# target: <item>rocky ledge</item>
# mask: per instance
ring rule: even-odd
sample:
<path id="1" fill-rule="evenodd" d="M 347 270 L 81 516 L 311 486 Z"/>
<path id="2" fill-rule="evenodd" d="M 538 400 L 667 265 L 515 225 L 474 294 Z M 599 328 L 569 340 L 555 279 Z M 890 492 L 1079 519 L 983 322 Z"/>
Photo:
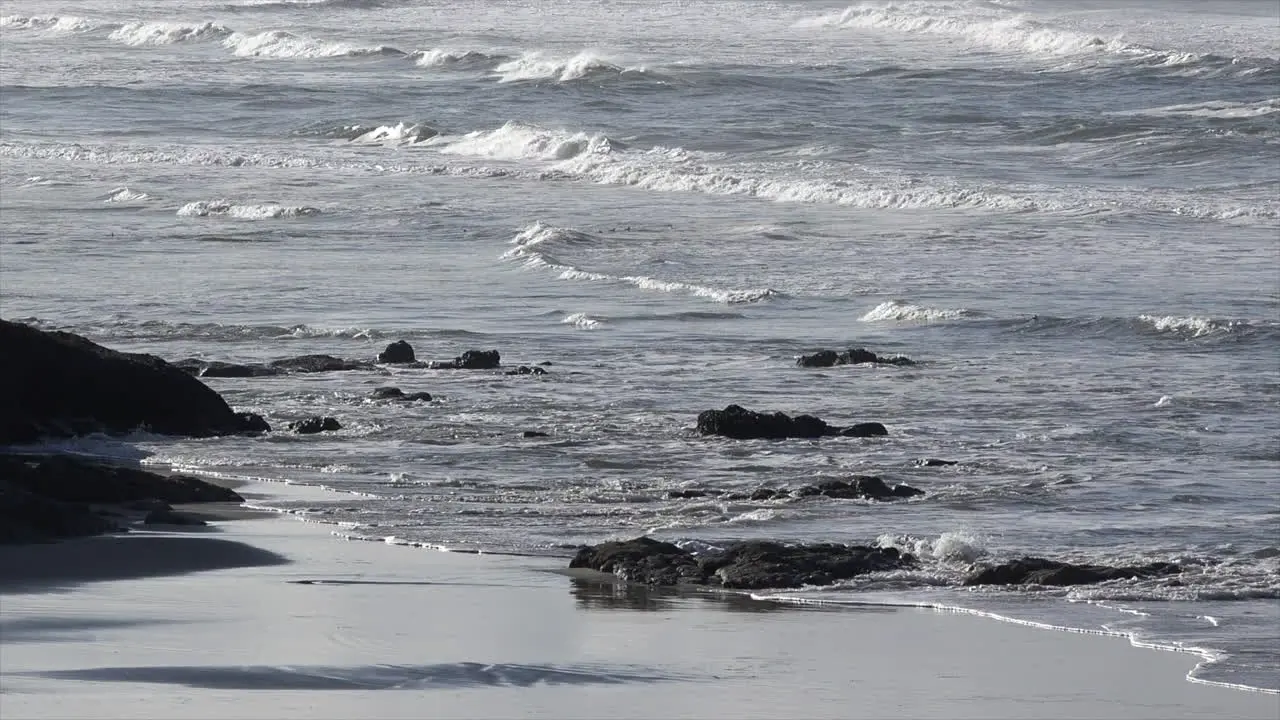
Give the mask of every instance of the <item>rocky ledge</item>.
<path id="1" fill-rule="evenodd" d="M 169 503 L 242 502 L 243 498 L 233 491 L 190 476 L 157 474 L 136 468 L 111 466 L 68 456 L 48 455 L 0 455 L 0 544 L 41 542 L 63 538 L 102 534 L 123 530 L 127 517 L 124 513 L 99 510 L 92 506 L 109 505 L 147 513 L 153 523 L 161 516 L 171 524 L 185 517 L 169 509 Z"/>
<path id="2" fill-rule="evenodd" d="M 833 426 L 812 415 L 789 416 L 781 412 L 764 413 L 747 410 L 737 405 L 730 405 L 722 410 L 708 410 L 700 413 L 697 419 L 697 430 L 702 435 L 715 435 L 737 439 L 760 439 L 819 438 L 827 436 L 866 437 L 888 435 L 887 429 L 878 422 L 861 423 L 846 427 Z"/>
<path id="3" fill-rule="evenodd" d="M 862 348 L 858 348 L 838 352 L 834 350 L 822 350 L 810 355 L 802 355 L 797 360 L 797 366 L 811 368 L 815 367 L 822 368 L 840 365 L 865 364 L 884 364 L 902 366 L 914 365 L 915 361 L 903 356 L 881 356 Z"/>
<path id="4" fill-rule="evenodd" d="M 831 544 L 799 545 L 793 546 L 767 541 L 746 541 L 733 544 L 722 550 L 695 554 L 676 545 L 644 537 L 631 540 L 605 543 L 581 548 L 568 567 L 588 569 L 612 574 L 628 582 L 666 586 L 693 585 L 740 589 L 791 588 L 809 585 L 828 585 L 838 581 L 871 572 L 893 570 L 914 565 L 914 558 L 895 549 Z"/>
<path id="5" fill-rule="evenodd" d="M 1182 568 L 1176 564 L 1160 562 L 1137 566 L 1122 566 L 1118 567 L 1069 563 L 1034 557 L 1025 557 L 1020 559 L 979 569 L 969 575 L 964 581 L 965 586 L 984 585 L 1027 585 L 1060 586 L 1093 584 L 1120 579 L 1159 577 L 1181 573 Z"/>
<path id="6" fill-rule="evenodd" d="M 142 429 L 156 434 L 201 437 L 262 431 L 266 425 L 260 416 L 232 411 L 221 396 L 179 368 L 155 356 L 114 351 L 71 333 L 43 331 L 20 323 L 0 320 L 0 445 L 34 442 L 44 437 L 65 437 L 92 433 L 123 434 Z"/>

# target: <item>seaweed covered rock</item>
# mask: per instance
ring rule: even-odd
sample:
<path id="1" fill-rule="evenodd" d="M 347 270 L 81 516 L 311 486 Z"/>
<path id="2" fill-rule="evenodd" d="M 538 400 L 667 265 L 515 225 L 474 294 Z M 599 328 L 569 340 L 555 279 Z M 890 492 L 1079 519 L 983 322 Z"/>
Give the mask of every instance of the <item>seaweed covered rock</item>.
<path id="1" fill-rule="evenodd" d="M 1025 557 L 1020 559 L 982 568 L 970 574 L 964 581 L 964 585 L 1031 585 L 1062 586 L 1092 584 L 1119 579 L 1158 577 L 1180 573 L 1181 567 L 1172 563 L 1159 562 L 1136 566 L 1109 566 L 1085 564 L 1075 564 L 1034 557 Z"/>
<path id="2" fill-rule="evenodd" d="M 832 350 L 822 350 L 810 355 L 803 355 L 797 359 L 797 365 L 801 367 L 817 367 L 822 368 L 840 365 L 857 364 L 885 364 L 902 366 L 913 365 L 914 361 L 902 356 L 881 356 L 862 348 L 858 348 L 839 352 Z"/>
<path id="3" fill-rule="evenodd" d="M 676 545 L 644 537 L 632 540 L 611 542 L 582 548 L 570 563 L 570 568 L 585 568 L 613 574 L 626 581 L 654 585 L 696 584 L 738 589 L 790 588 L 808 585 L 825 585 L 866 573 L 896 569 L 913 565 L 915 559 L 892 548 L 877 548 L 836 544 L 790 545 L 766 541 L 746 541 L 732 544 L 724 549 L 695 554 Z"/>
<path id="4" fill-rule="evenodd" d="M 206 437 L 251 431 L 220 395 L 183 370 L 155 356 L 117 352 L 68 332 L 47 332 L 19 323 L 0 320 L 0 445 L 38 441 L 42 437 L 63 437 L 94 433 L 124 434 L 141 429 L 163 435 Z"/>

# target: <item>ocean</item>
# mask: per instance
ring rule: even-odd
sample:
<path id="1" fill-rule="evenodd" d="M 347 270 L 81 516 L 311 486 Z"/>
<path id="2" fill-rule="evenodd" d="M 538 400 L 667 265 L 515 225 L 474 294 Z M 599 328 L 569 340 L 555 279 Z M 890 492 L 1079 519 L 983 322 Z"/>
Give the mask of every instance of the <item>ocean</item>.
<path id="1" fill-rule="evenodd" d="M 1271 0 L 947 0 L 907 2 L 531 0 L 189 0 L 157 2 L 4 0 L 0 22 L 0 311 L 7 318 L 83 334 L 112 348 L 183 358 L 254 362 L 314 352 L 370 360 L 390 341 L 407 339 L 421 358 L 447 360 L 469 349 L 499 349 L 505 367 L 551 362 L 544 376 L 404 368 L 207 381 L 235 406 L 264 414 L 278 430 L 262 437 L 179 440 L 148 435 L 57 444 L 205 473 L 324 486 L 332 501 L 279 504 L 346 537 L 428 549 L 570 556 L 579 544 L 646 534 L 703 548 L 742 537 L 893 545 L 919 555 L 919 569 L 767 596 L 802 602 L 933 606 L 1054 628 L 1128 635 L 1134 642 L 1201 654 L 1193 680 L 1280 691 L 1280 6 Z M 1098 563 L 1181 562 L 1181 576 L 1067 588 L 961 588 L 970 564 L 1029 555 Z M 696 414 L 730 404 L 888 426 L 889 437 L 738 442 L 697 436 Z M 927 491 L 912 501 L 726 500 L 716 494 L 806 484 L 867 473 Z M 799 354 L 856 347 L 917 360 L 914 366 L 796 367 Z M 340 432 L 304 437 L 283 430 L 289 421 L 316 414 L 339 418 Z M 416 405 L 369 399 L 384 384 L 435 396 Z M 707 490 L 709 497 L 669 498 L 673 490 Z"/>

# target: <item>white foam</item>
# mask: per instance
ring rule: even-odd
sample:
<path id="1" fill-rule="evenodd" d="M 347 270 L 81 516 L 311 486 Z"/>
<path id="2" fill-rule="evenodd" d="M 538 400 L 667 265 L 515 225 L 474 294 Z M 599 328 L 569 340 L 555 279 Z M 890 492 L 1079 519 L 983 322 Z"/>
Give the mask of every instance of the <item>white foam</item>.
<path id="1" fill-rule="evenodd" d="M 98 26 L 87 18 L 76 16 L 29 16 L 7 15 L 0 18 L 0 29 L 31 31 L 42 30 L 52 34 L 77 33 L 87 32 Z"/>
<path id="2" fill-rule="evenodd" d="M 607 154 L 613 151 L 614 142 L 604 135 L 552 130 L 533 125 L 510 121 L 494 131 L 476 131 L 461 137 L 443 138 L 438 151 L 446 154 L 474 156 L 502 160 L 564 160 L 584 154 Z"/>
<path id="3" fill-rule="evenodd" d="M 933 308 L 896 300 L 892 300 L 881 303 L 858 319 L 862 322 L 933 322 L 958 319 L 965 317 L 971 313 L 965 309 L 951 309 Z"/>
<path id="4" fill-rule="evenodd" d="M 251 34 L 233 32 L 223 40 L 223 45 L 239 57 L 296 58 L 317 58 L 395 54 L 400 54 L 397 50 L 384 46 L 359 46 L 344 42 L 331 42 L 318 40 L 279 30 L 274 30 Z"/>
<path id="5" fill-rule="evenodd" d="M 567 316 L 561 321 L 564 324 L 571 325 L 580 329 L 591 330 L 599 328 L 602 322 L 600 319 L 594 318 L 584 313 L 575 313 Z"/>
<path id="6" fill-rule="evenodd" d="M 419 123 L 402 122 L 393 125 L 376 127 L 352 138 L 351 141 L 357 143 L 398 144 L 413 144 L 425 141 L 438 135 L 437 131 L 427 125 Z M 351 126 L 350 131 L 365 130 L 358 126 Z"/>
<path id="7" fill-rule="evenodd" d="M 1154 316 L 1145 314 L 1140 316 L 1139 320 L 1153 327 L 1156 331 L 1187 336 L 1195 338 L 1212 335 L 1231 332 L 1237 327 L 1238 323 L 1228 321 L 1222 322 L 1202 317 Z"/>
<path id="8" fill-rule="evenodd" d="M 1168 395 L 1165 395 L 1160 397 L 1158 401 L 1154 405 L 1154 407 L 1165 407 L 1173 404 L 1174 398 Z"/>
<path id="9" fill-rule="evenodd" d="M 432 49 L 423 51 L 417 51 L 411 55 L 415 64 L 420 67 L 444 67 L 465 62 L 478 62 L 495 59 L 491 56 L 477 51 L 466 51 L 447 49 Z"/>
<path id="10" fill-rule="evenodd" d="M 137 202 L 147 200 L 151 198 L 148 194 L 141 192 L 132 190 L 126 186 L 122 186 L 111 190 L 103 201 L 105 203 L 120 203 Z"/>
<path id="11" fill-rule="evenodd" d="M 253 220 L 300 217 L 320 214 L 318 209 L 305 206 L 284 206 L 274 203 L 242 205 L 223 200 L 199 201 L 188 203 L 177 211 L 177 216 L 188 217 L 198 217 L 221 216 Z"/>
<path id="12" fill-rule="evenodd" d="M 607 72 L 620 74 L 626 72 L 645 72 L 644 66 L 627 67 L 614 63 L 602 55 L 589 51 L 584 51 L 569 57 L 556 56 L 536 51 L 525 53 L 520 56 L 497 65 L 494 70 L 499 77 L 499 81 L 504 83 L 537 80 L 552 80 L 556 82 L 568 82 L 584 78 L 595 73 Z"/>
<path id="13" fill-rule="evenodd" d="M 904 552 L 923 558 L 931 558 L 937 561 L 967 565 L 987 555 L 987 551 L 978 537 L 968 532 L 955 531 L 942 533 L 938 538 L 919 538 L 902 535 L 881 535 L 876 542 L 877 547 L 887 548 L 892 547 Z"/>
<path id="14" fill-rule="evenodd" d="M 1221 119 L 1241 119 L 1265 116 L 1280 112 L 1280 97 L 1253 102 L 1210 101 L 1198 103 L 1173 105 L 1128 113 L 1141 115 L 1197 117 Z"/>
<path id="15" fill-rule="evenodd" d="M 196 24 L 189 24 L 166 22 L 130 22 L 111 32 L 110 38 L 116 41 L 135 46 L 148 45 L 164 45 L 188 42 L 221 40 L 232 34 L 231 30 L 217 23 L 207 22 Z"/>

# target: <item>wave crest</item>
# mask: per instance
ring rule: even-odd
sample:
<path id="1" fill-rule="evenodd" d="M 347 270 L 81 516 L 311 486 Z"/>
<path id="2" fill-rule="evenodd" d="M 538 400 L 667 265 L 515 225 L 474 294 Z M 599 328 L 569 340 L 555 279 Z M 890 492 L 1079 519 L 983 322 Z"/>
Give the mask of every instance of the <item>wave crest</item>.
<path id="1" fill-rule="evenodd" d="M 302 58 L 357 57 L 385 55 L 404 55 L 403 51 L 387 46 L 359 46 L 344 42 L 321 41 L 280 30 L 274 30 L 251 34 L 233 32 L 223 40 L 223 45 L 239 57 Z"/>
<path id="2" fill-rule="evenodd" d="M 601 134 L 573 133 L 545 129 L 538 126 L 511 121 L 496 130 L 471 132 L 440 147 L 440 153 L 475 156 L 504 160 L 535 159 L 560 161 L 584 155 L 605 155 L 625 146 Z"/>
<path id="3" fill-rule="evenodd" d="M 891 300 L 879 304 L 860 318 L 860 322 L 933 322 L 959 319 L 972 315 L 971 311 L 964 309 L 955 309 L 933 308 L 896 300 Z"/>
<path id="4" fill-rule="evenodd" d="M 177 215 L 183 217 L 199 217 L 222 216 L 251 220 L 266 219 L 289 218 L 316 215 L 321 212 L 316 208 L 304 206 L 285 206 L 273 203 L 246 205 L 234 204 L 225 200 L 216 200 L 212 201 L 199 201 L 187 203 L 177 211 Z"/>
<path id="5" fill-rule="evenodd" d="M 224 26 L 211 22 L 196 24 L 190 24 L 163 22 L 132 22 L 119 27 L 110 34 L 111 39 L 131 46 L 154 45 L 166 45 L 178 43 L 221 40 L 231 35 L 232 31 Z"/>
<path id="6" fill-rule="evenodd" d="M 54 34 L 88 32 L 97 26 L 87 18 L 76 16 L 29 16 L 7 15 L 0 18 L 0 29 L 9 30 L 35 31 L 42 30 Z"/>
<path id="7" fill-rule="evenodd" d="M 616 64 L 598 54 L 588 51 L 581 52 L 568 58 L 552 56 L 542 52 L 528 52 L 496 66 L 495 71 L 499 77 L 499 82 L 505 83 L 523 81 L 550 80 L 563 83 L 586 78 L 593 75 L 605 74 L 642 73 L 647 71 L 643 66 L 629 67 Z"/>
<path id="8" fill-rule="evenodd" d="M 1237 321 L 1221 320 L 1191 316 L 1186 317 L 1170 316 L 1155 316 L 1143 314 L 1138 319 L 1158 332 L 1175 334 L 1187 337 L 1196 338 L 1233 332 L 1246 325 Z"/>

